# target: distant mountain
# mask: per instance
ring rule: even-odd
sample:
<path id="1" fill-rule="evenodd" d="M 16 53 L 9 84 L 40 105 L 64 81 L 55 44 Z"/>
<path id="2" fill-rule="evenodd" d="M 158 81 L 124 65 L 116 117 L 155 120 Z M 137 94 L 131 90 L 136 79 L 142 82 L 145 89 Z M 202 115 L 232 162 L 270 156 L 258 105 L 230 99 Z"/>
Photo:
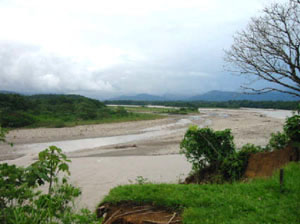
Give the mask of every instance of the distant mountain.
<path id="1" fill-rule="evenodd" d="M 31 95 L 36 95 L 39 93 L 27 91 L 25 92 L 20 91 L 22 92 L 9 91 L 5 90 L 0 90 L 0 93 L 3 94 L 16 94 L 28 96 Z"/>
<path id="2" fill-rule="evenodd" d="M 168 100 L 166 101 L 184 101 L 189 97 L 182 95 L 168 94 L 164 94 L 162 97 L 166 99 Z"/>
<path id="3" fill-rule="evenodd" d="M 168 99 L 164 97 L 160 96 L 153 95 L 147 94 L 137 94 L 139 95 L 127 96 L 122 96 L 109 99 L 111 101 L 123 100 L 140 101 L 168 101 Z"/>
<path id="4" fill-rule="evenodd" d="M 3 94 L 17 94 L 17 93 L 12 91 L 0 90 L 0 93 Z"/>
<path id="5" fill-rule="evenodd" d="M 282 93 L 274 92 L 267 93 L 258 95 L 251 95 L 237 92 L 227 91 L 220 91 L 214 90 L 216 91 L 211 91 L 201 94 L 189 97 L 183 95 L 179 95 L 167 94 L 160 96 L 148 94 L 140 94 L 128 96 L 121 96 L 108 99 L 106 100 L 111 101 L 216 101 L 218 102 L 223 101 L 238 100 L 261 101 L 300 101 L 300 97 L 294 97 L 291 95 Z M 27 92 L 25 93 L 21 92 L 17 93 L 12 91 L 0 90 L 0 93 L 5 94 L 12 94 L 31 95 L 36 98 L 41 97 L 47 97 L 53 95 L 69 95 L 73 97 L 73 98 L 80 97 L 79 95 L 69 94 L 58 94 L 60 93 L 52 94 L 43 94 L 31 93 Z M 99 97 L 95 96 L 91 98 L 99 99 Z"/>
<path id="6" fill-rule="evenodd" d="M 298 96 L 298 98 L 288 94 L 273 92 L 263 94 L 259 94 L 251 95 L 242 93 L 226 91 L 209 91 L 209 92 L 199 95 L 194 96 L 187 99 L 189 101 L 220 101 L 239 100 L 260 101 L 295 101 L 300 100 Z"/>
<path id="7" fill-rule="evenodd" d="M 258 95 L 251 95 L 237 92 L 223 91 L 218 91 L 210 91 L 206 93 L 197 95 L 191 97 L 187 97 L 175 95 L 168 94 L 161 96 L 152 95 L 148 94 L 141 94 L 129 96 L 122 96 L 109 99 L 109 101 L 120 101 L 124 100 L 137 101 L 223 101 L 238 100 L 261 101 L 299 101 L 300 98 L 294 97 L 292 95 L 274 92 L 267 93 Z"/>

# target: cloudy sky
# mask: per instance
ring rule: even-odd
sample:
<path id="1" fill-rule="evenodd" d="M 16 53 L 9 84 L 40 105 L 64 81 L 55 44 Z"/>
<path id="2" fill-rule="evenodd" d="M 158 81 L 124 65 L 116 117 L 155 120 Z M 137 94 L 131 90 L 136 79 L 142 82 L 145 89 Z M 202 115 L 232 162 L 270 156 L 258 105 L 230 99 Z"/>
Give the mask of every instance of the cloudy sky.
<path id="1" fill-rule="evenodd" d="M 205 92 L 211 90 L 239 90 L 239 86 L 244 80 L 239 77 L 231 75 L 224 71 L 223 50 L 228 49 L 232 42 L 232 35 L 237 31 L 244 28 L 251 17 L 256 15 L 271 0 L 126 0 L 25 0 L 0 0 L 0 90 L 47 93 L 76 93 L 90 96 L 109 97 L 123 94 L 130 95 L 138 93 L 144 93 L 160 95 L 165 94 L 178 94 L 191 95 Z"/>

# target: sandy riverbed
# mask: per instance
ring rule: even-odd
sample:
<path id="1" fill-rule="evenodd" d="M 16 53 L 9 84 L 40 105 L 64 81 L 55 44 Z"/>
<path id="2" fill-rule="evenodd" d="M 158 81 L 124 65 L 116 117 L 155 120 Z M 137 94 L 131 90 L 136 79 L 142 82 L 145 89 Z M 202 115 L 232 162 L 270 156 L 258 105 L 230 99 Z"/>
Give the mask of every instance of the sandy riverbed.
<path id="1" fill-rule="evenodd" d="M 67 128 L 52 128 L 24 129 L 11 131 L 7 137 L 8 141 L 14 142 L 15 146 L 12 148 L 4 144 L 0 144 L 0 159 L 10 163 L 25 166 L 33 162 L 36 158 L 39 151 L 50 145 L 56 145 L 62 148 L 72 158 L 71 173 L 72 171 L 71 181 L 82 188 L 83 194 L 80 200 L 79 207 L 87 206 L 93 209 L 104 195 L 115 185 L 129 183 L 138 176 L 142 176 L 156 182 L 176 182 L 181 177 L 185 176 L 190 170 L 190 166 L 182 155 L 178 155 L 180 142 L 189 125 L 193 124 L 203 127 L 208 126 L 218 130 L 231 128 L 235 139 L 235 144 L 239 147 L 247 142 L 259 145 L 266 145 L 271 132 L 281 131 L 286 116 L 290 115 L 291 111 L 246 109 L 238 110 L 212 109 L 200 109 L 200 113 L 195 115 L 173 116 L 158 120 L 82 126 Z"/>

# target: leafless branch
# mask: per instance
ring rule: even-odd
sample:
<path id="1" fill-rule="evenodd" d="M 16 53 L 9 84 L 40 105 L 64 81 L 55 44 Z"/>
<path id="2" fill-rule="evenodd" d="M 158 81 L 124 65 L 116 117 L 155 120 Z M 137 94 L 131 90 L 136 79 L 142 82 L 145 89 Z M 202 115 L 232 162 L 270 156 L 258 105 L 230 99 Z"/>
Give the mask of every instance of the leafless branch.
<path id="1" fill-rule="evenodd" d="M 258 89 L 247 87 L 242 87 L 246 90 L 250 90 L 256 93 L 261 93 L 275 91 L 289 94 L 300 97 L 300 0 L 291 0 L 287 3 L 273 4 L 263 10 L 263 14 L 258 17 L 252 18 L 246 29 L 239 32 L 234 35 L 234 42 L 229 50 L 225 51 L 225 61 L 231 66 L 228 70 L 232 72 L 237 72 L 242 75 L 256 76 L 271 83 L 277 84 L 266 88 Z"/>

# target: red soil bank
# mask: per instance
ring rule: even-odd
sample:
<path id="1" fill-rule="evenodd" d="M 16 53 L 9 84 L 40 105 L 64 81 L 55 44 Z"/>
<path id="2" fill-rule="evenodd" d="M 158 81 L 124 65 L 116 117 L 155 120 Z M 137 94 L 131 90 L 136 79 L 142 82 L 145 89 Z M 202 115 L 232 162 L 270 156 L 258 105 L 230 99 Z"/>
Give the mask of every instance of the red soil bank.
<path id="1" fill-rule="evenodd" d="M 104 217 L 103 224 L 176 224 L 182 224 L 182 219 L 180 214 L 168 210 L 156 208 L 155 206 L 147 205 L 137 206 L 128 202 L 127 204 L 126 202 L 118 205 L 106 204 L 100 206 L 97 210 L 97 218 Z"/>
<path id="2" fill-rule="evenodd" d="M 299 161 L 299 153 L 300 149 L 291 145 L 289 145 L 284 149 L 271 152 L 267 152 L 252 154 L 249 159 L 248 161 L 248 165 L 244 176 L 247 178 L 260 177 L 265 177 L 270 176 L 274 173 L 273 172 L 291 161 Z"/>

